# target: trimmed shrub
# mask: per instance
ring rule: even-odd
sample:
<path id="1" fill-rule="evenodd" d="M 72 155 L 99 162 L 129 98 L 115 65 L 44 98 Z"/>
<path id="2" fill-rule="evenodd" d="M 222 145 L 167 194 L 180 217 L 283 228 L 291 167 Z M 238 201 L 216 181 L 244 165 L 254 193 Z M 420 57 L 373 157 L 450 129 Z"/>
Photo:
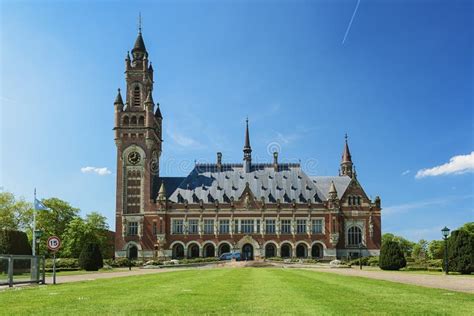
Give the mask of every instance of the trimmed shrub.
<path id="1" fill-rule="evenodd" d="M 25 232 L 13 230 L 8 230 L 2 229 L 0 232 L 0 254 L 21 255 L 32 255 L 32 249 Z"/>
<path id="2" fill-rule="evenodd" d="M 84 247 L 80 255 L 79 260 L 79 266 L 83 269 L 87 271 L 96 271 L 103 267 L 103 260 L 99 245 L 96 243 L 87 243 Z"/>
<path id="3" fill-rule="evenodd" d="M 380 252 L 379 263 L 379 267 L 384 270 L 398 270 L 406 266 L 406 260 L 404 255 L 398 243 L 394 241 L 389 241 L 382 244 Z"/>
<path id="4" fill-rule="evenodd" d="M 458 272 L 462 274 L 469 274 L 474 272 L 474 235 L 464 230 L 457 230 L 452 232 L 452 233 L 448 240 L 448 257 L 449 271 L 453 271 Z"/>

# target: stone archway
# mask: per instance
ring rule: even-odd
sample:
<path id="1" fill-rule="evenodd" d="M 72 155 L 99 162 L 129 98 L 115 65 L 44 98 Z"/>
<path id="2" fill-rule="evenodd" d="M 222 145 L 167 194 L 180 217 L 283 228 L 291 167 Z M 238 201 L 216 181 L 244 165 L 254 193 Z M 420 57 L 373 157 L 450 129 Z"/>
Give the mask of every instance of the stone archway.
<path id="1" fill-rule="evenodd" d="M 316 258 L 322 258 L 323 256 L 323 248 L 321 244 L 317 243 L 314 243 L 311 249 L 311 257 Z"/>
<path id="2" fill-rule="evenodd" d="M 287 243 L 285 243 L 281 245 L 281 249 L 280 253 L 282 258 L 288 258 L 292 257 L 292 248 L 291 244 Z"/>
<path id="3" fill-rule="evenodd" d="M 204 245 L 203 250 L 203 257 L 215 257 L 215 247 L 212 243 L 208 243 Z"/>
<path id="4" fill-rule="evenodd" d="M 223 254 L 224 253 L 230 253 L 231 251 L 231 246 L 227 243 L 221 243 L 223 244 L 219 245 L 218 250 L 218 254 L 219 256 Z"/>
<path id="5" fill-rule="evenodd" d="M 199 255 L 200 250 L 199 249 L 199 245 L 193 243 L 188 246 L 188 252 L 187 257 L 190 258 L 198 258 L 200 254 Z"/>
<path id="6" fill-rule="evenodd" d="M 128 249 L 128 259 L 133 260 L 137 259 L 138 257 L 138 250 L 137 246 L 134 245 L 130 245 Z"/>
<path id="7" fill-rule="evenodd" d="M 307 257 L 307 248 L 305 244 L 301 243 L 296 246 L 296 257 L 300 258 L 304 258 Z"/>
<path id="8" fill-rule="evenodd" d="M 241 251 L 241 256 L 242 260 L 253 260 L 254 258 L 254 247 L 249 243 L 245 244 L 244 244 Z"/>
<path id="9" fill-rule="evenodd" d="M 277 253 L 276 250 L 276 246 L 272 243 L 268 243 L 265 247 L 265 257 L 267 258 L 276 257 Z"/>
<path id="10" fill-rule="evenodd" d="M 180 259 L 184 258 L 184 246 L 180 243 L 176 243 L 178 244 L 173 245 L 172 250 L 172 259 Z"/>

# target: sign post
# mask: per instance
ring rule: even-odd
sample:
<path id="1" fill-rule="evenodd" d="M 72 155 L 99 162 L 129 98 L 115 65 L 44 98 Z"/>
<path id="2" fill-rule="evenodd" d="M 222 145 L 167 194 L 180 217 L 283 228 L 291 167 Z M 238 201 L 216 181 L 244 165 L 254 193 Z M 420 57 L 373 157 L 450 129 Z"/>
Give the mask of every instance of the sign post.
<path id="1" fill-rule="evenodd" d="M 56 236 L 50 236 L 47 241 L 47 248 L 53 252 L 53 284 L 56 284 L 56 253 L 59 249 L 61 246 L 61 240 Z"/>

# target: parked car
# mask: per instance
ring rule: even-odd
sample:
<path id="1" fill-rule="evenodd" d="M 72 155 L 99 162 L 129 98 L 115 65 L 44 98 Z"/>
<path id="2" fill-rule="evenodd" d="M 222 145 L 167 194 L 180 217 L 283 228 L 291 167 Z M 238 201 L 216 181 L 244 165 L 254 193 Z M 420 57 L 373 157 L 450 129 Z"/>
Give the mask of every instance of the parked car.
<path id="1" fill-rule="evenodd" d="M 239 261 L 241 260 L 241 256 L 240 252 L 227 252 L 229 253 L 224 253 L 220 255 L 219 260 L 229 260 L 236 259 L 234 260 Z"/>

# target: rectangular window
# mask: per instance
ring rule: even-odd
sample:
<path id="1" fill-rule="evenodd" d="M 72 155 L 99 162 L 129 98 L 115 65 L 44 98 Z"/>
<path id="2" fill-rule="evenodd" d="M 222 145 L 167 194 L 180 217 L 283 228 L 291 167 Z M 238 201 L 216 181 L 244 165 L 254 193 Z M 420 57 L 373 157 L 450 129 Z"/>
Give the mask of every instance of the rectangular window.
<path id="1" fill-rule="evenodd" d="M 153 234 L 153 235 L 157 235 L 157 222 L 153 222 L 152 228 Z"/>
<path id="2" fill-rule="evenodd" d="M 316 220 L 312 220 L 312 233 L 317 234 L 321 234 L 323 231 L 323 223 L 322 219 L 314 219 Z"/>
<path id="3" fill-rule="evenodd" d="M 302 234 L 306 233 L 306 219 L 297 219 L 297 232 L 298 234 Z"/>
<path id="4" fill-rule="evenodd" d="M 281 220 L 281 233 L 284 234 L 290 234 L 291 232 L 291 220 L 289 219 L 285 219 Z"/>
<path id="5" fill-rule="evenodd" d="M 256 233 L 260 233 L 260 219 L 257 219 L 256 222 Z"/>
<path id="6" fill-rule="evenodd" d="M 273 219 L 266 219 L 265 222 L 265 232 L 268 234 L 274 234 L 275 232 L 275 220 Z"/>
<path id="7" fill-rule="evenodd" d="M 239 225 L 239 221 L 238 219 L 234 219 L 234 231 L 232 232 L 237 233 L 240 231 L 238 229 Z"/>
<path id="8" fill-rule="evenodd" d="M 245 219 L 246 220 L 241 220 L 241 232 L 245 234 L 252 233 L 254 232 L 254 221 L 252 218 L 251 220 Z"/>
<path id="9" fill-rule="evenodd" d="M 204 234 L 213 234 L 214 232 L 214 220 L 212 219 L 205 219 L 204 222 Z"/>
<path id="10" fill-rule="evenodd" d="M 198 219 L 192 219 L 188 220 L 188 233 L 191 234 L 198 234 Z"/>
<path id="11" fill-rule="evenodd" d="M 183 220 L 181 219 L 173 219 L 172 222 L 172 233 L 175 234 L 182 234 L 183 232 Z"/>
<path id="12" fill-rule="evenodd" d="M 229 229 L 230 225 L 229 224 L 229 220 L 219 220 L 219 233 L 222 234 L 227 234 L 229 233 Z"/>
<path id="13" fill-rule="evenodd" d="M 134 236 L 138 235 L 138 222 L 128 222 L 128 228 L 127 235 L 130 236 Z"/>

